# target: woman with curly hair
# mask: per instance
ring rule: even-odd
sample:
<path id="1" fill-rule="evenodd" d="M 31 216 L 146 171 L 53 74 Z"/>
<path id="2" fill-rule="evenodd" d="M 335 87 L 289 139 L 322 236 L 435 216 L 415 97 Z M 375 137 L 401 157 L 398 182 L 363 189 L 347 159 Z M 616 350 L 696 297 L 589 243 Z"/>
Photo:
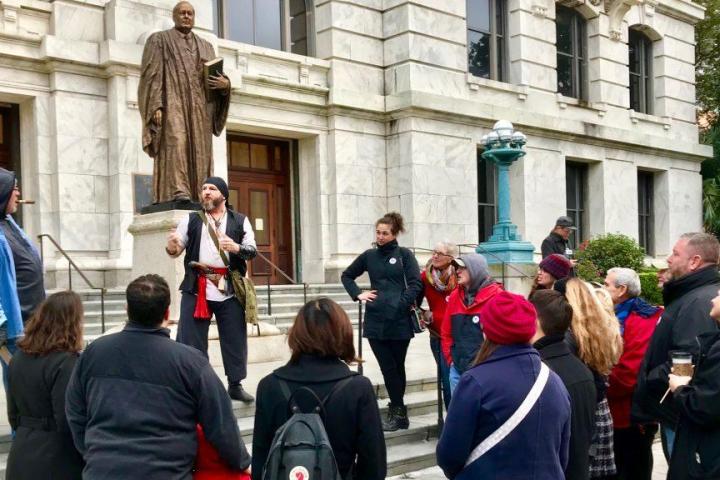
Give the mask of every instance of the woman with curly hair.
<path id="1" fill-rule="evenodd" d="M 619 328 L 619 324 L 607 299 L 601 297 L 599 293 L 588 283 L 576 278 L 572 278 L 567 281 L 565 295 L 573 310 L 571 326 L 566 339 L 572 350 L 590 369 L 595 379 L 597 398 L 597 404 L 595 418 L 595 432 L 589 453 L 590 457 L 590 478 L 600 478 L 615 475 L 616 471 L 613 449 L 613 424 L 606 396 L 609 375 L 613 367 L 618 361 L 622 352 L 622 339 Z"/>
<path id="2" fill-rule="evenodd" d="M 375 247 L 365 251 L 356 258 L 341 275 L 341 280 L 347 292 L 353 300 L 366 302 L 363 336 L 367 339 L 380 367 L 390 400 L 387 416 L 383 423 L 384 431 L 393 431 L 410 428 L 404 397 L 406 386 L 406 375 L 405 362 L 410 340 L 415 336 L 411 317 L 412 308 L 423 289 L 418 263 L 412 251 L 399 245 L 397 238 L 405 229 L 403 217 L 398 212 L 389 212 L 375 222 Z M 363 291 L 356 283 L 356 279 L 365 273 L 369 274 L 370 290 Z"/>
<path id="3" fill-rule="evenodd" d="M 25 327 L 25 336 L 17 343 L 18 349 L 9 366 L 8 417 L 11 427 L 17 432 L 8 457 L 7 477 L 14 480 L 35 479 L 74 480 L 81 478 L 84 462 L 74 445 L 65 414 L 65 392 L 73 369 L 83 345 L 82 327 L 83 309 L 79 295 L 69 291 L 54 293 L 43 302 Z"/>

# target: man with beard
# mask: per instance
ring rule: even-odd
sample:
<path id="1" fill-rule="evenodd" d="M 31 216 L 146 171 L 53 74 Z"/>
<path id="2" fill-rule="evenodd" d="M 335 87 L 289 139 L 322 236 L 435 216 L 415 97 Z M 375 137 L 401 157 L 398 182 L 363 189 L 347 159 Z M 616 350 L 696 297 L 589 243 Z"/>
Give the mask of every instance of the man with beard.
<path id="1" fill-rule="evenodd" d="M 675 438 L 675 426 L 678 422 L 678 409 L 671 394 L 663 398 L 668 389 L 668 378 L 672 367 L 670 355 L 674 350 L 693 353 L 693 361 L 697 362 L 698 346 L 696 337 L 704 333 L 717 331 L 719 325 L 709 316 L 709 307 L 720 286 L 720 278 L 718 274 L 718 261 L 720 257 L 720 243 L 713 235 L 706 233 L 686 233 L 681 236 L 674 246 L 671 255 L 667 258 L 669 278 L 663 285 L 663 297 L 665 309 L 655 328 L 638 374 L 631 412 L 632 422 L 639 423 L 659 421 L 661 425 L 661 436 L 666 457 L 670 458 Z"/>
<path id="2" fill-rule="evenodd" d="M 210 318 L 214 314 L 217 323 L 224 367 L 229 386 L 228 391 L 230 398 L 248 403 L 255 399 L 244 390 L 241 384 L 247 373 L 247 334 L 244 310 L 235 296 L 230 278 L 230 271 L 238 271 L 244 276 L 247 271 L 246 261 L 255 257 L 257 252 L 254 234 L 250 222 L 246 216 L 233 210 L 227 203 L 229 192 L 225 181 L 218 177 L 209 177 L 203 182 L 201 198 L 205 222 L 199 212 L 193 212 L 179 222 L 176 230 L 169 235 L 166 250 L 169 256 L 176 257 L 185 251 L 185 276 L 180 286 L 182 292 L 177 341 L 195 347 L 207 356 Z M 210 233 L 210 229 L 215 233 L 219 250 Z M 225 264 L 221 250 L 230 264 Z"/>

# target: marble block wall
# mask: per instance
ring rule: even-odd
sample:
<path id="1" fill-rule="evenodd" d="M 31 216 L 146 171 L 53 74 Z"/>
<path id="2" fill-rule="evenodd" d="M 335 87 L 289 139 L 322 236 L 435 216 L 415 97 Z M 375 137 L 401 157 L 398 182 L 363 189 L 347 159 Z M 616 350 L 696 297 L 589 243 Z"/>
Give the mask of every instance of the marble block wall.
<path id="1" fill-rule="evenodd" d="M 373 222 L 389 209 L 401 211 L 409 228 L 401 243 L 426 249 L 442 238 L 470 244 L 479 242 L 477 211 L 477 159 L 480 140 L 498 119 L 507 118 L 528 135 L 527 156 L 511 168 L 511 211 L 523 237 L 538 246 L 558 216 L 565 212 L 565 161 L 588 164 L 588 233 L 620 232 L 637 237 L 637 169 L 655 172 L 655 255 L 666 255 L 678 234 L 701 227 L 699 162 L 712 153 L 696 141 L 694 74 L 694 23 L 702 17 L 702 9 L 689 1 L 579 3 L 576 7 L 588 22 L 588 103 L 556 95 L 555 4 L 552 0 L 508 0 L 507 79 L 503 82 L 473 77 L 467 70 L 466 0 L 315 0 L 314 7 L 316 56 L 311 58 L 217 38 L 212 31 L 212 0 L 195 0 L 197 32 L 214 44 L 234 85 L 227 132 L 290 139 L 297 148 L 297 209 L 292 212 L 300 229 L 299 260 L 306 282 L 334 281 L 344 267 L 373 241 Z M 142 45 L 151 32 L 168 28 L 173 0 L 15 0 L 0 4 L 0 102 L 20 104 L 23 191 L 39 203 L 22 208 L 29 233 L 51 233 L 82 267 L 93 270 L 108 285 L 126 283 L 132 263 L 132 236 L 126 231 L 134 218 L 133 175 L 152 173 L 152 161 L 141 150 L 137 90 Z M 639 26 L 653 42 L 654 111 L 649 115 L 629 111 L 627 29 Z M 216 174 L 227 174 L 225 134 L 214 140 Z M 48 271 L 64 272 L 67 264 L 51 249 L 46 249 Z"/>

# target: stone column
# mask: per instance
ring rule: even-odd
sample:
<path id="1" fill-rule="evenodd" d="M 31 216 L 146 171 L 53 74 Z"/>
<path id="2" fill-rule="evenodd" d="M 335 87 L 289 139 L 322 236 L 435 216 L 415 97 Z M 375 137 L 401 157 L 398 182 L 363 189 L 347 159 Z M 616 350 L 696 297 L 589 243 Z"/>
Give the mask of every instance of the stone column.
<path id="1" fill-rule="evenodd" d="M 537 89 L 552 93 L 557 92 L 555 7 L 555 3 L 550 0 L 511 0 L 507 2 L 508 14 L 508 33 L 507 37 L 510 72 L 510 83 L 530 86 Z"/>

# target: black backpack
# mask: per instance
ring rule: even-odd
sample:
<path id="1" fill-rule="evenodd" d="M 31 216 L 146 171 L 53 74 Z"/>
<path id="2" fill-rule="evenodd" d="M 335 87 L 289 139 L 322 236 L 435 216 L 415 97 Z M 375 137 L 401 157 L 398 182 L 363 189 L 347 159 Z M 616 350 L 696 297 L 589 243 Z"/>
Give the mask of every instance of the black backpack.
<path id="1" fill-rule="evenodd" d="M 325 416 L 325 406 L 331 397 L 351 382 L 355 374 L 338 381 L 326 396 L 321 400 L 313 390 L 305 386 L 299 388 L 291 394 L 288 384 L 283 379 L 277 379 L 292 415 L 275 433 L 267 460 L 263 470 L 263 480 L 342 480 L 337 465 L 321 415 Z M 304 414 L 293 400 L 296 394 L 301 391 L 307 392 L 317 402 L 314 412 Z"/>

